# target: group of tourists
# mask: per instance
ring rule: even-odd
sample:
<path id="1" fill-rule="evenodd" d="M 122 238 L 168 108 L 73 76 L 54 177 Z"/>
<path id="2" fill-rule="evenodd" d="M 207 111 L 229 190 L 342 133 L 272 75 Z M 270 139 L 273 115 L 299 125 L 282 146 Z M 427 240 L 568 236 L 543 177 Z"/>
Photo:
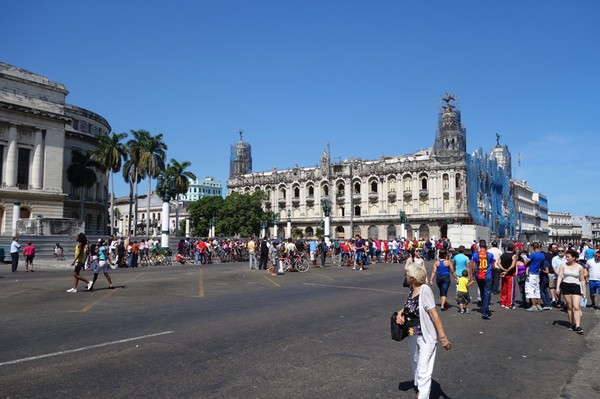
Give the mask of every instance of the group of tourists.
<path id="1" fill-rule="evenodd" d="M 465 246 L 460 246 L 453 257 L 450 251 L 438 249 L 432 272 L 428 279 L 426 268 L 419 251 L 411 251 L 405 267 L 406 274 L 405 285 L 410 287 L 409 294 L 396 319 L 397 323 L 403 325 L 407 332 L 411 363 L 414 379 L 414 389 L 417 398 L 429 398 L 430 388 L 438 339 L 444 349 L 449 350 L 452 346 L 446 335 L 437 311 L 433 292 L 429 287 L 437 284 L 440 295 L 440 311 L 446 311 L 450 306 L 447 299 L 450 286 L 454 282 L 459 314 L 470 314 L 469 306 L 472 301 L 470 294 L 471 286 L 477 286 L 477 300 L 483 320 L 491 320 L 490 304 L 492 295 L 499 293 L 501 308 L 511 310 L 516 308 L 515 295 L 518 288 L 521 295 L 521 306 L 529 312 L 541 312 L 555 308 L 564 309 L 567 314 L 569 329 L 580 335 L 585 334 L 581 324 L 581 306 L 600 309 L 596 300 L 600 290 L 600 248 L 584 242 L 578 248 L 573 245 L 564 246 L 553 243 L 549 244 L 546 252 L 542 252 L 542 244 L 535 242 L 524 246 L 520 243 L 509 243 L 503 251 L 494 240 L 489 248 L 485 240 L 480 240 L 471 247 L 471 257 L 467 256 Z M 591 301 L 587 304 L 587 292 Z"/>
<path id="2" fill-rule="evenodd" d="M 76 239 L 77 243 L 74 250 L 75 255 L 71 264 L 74 268 L 73 277 L 73 287 L 67 290 L 68 293 L 76 293 L 78 288 L 79 281 L 82 281 L 86 286 L 86 290 L 92 290 L 99 274 L 102 272 L 109 285 L 108 288 L 113 289 L 112 280 L 108 272 L 110 266 L 114 265 L 111 261 L 109 243 L 100 238 L 96 243 L 90 242 L 84 233 L 79 233 Z M 81 271 L 91 269 L 94 273 L 92 282 L 80 275 Z"/>
<path id="3" fill-rule="evenodd" d="M 28 241 L 26 246 L 21 249 L 21 245 L 19 242 L 19 238 L 16 236 L 14 236 L 10 246 L 11 262 L 11 271 L 16 273 L 18 269 L 19 255 L 21 250 L 25 259 L 26 272 L 34 272 L 33 266 L 33 262 L 35 255 L 35 248 L 31 241 Z"/>

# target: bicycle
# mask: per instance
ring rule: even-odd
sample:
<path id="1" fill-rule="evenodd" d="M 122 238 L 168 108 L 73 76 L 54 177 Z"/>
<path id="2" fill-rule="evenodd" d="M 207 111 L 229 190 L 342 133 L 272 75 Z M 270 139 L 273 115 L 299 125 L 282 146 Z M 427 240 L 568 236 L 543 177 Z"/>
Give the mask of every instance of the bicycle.
<path id="1" fill-rule="evenodd" d="M 309 262 L 300 255 L 293 255 L 293 260 L 291 256 L 279 257 L 279 261 L 282 262 L 283 270 L 285 272 L 291 269 L 303 273 L 308 271 L 310 267 Z"/>

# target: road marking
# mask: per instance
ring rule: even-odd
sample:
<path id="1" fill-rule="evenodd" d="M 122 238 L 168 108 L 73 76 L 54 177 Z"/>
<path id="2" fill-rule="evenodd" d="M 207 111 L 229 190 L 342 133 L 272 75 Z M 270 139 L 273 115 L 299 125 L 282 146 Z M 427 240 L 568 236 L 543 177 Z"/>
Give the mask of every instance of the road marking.
<path id="1" fill-rule="evenodd" d="M 51 353 L 42 355 L 29 357 L 5 362 L 0 363 L 0 367 L 2 366 L 14 364 L 46 358 L 78 352 L 107 346 L 139 340 L 174 333 L 174 331 L 166 331 L 163 332 L 125 339 L 98 344 L 75 349 L 68 350 Z"/>
<path id="2" fill-rule="evenodd" d="M 392 291 L 388 290 L 376 289 L 360 287 L 349 286 L 329 285 L 325 284 L 309 283 L 303 283 L 301 284 L 308 285 L 336 288 L 353 289 L 379 292 L 390 293 L 398 294 L 402 294 L 405 292 L 397 291 Z"/>
<path id="3" fill-rule="evenodd" d="M 68 313 L 85 313 L 87 312 L 110 296 L 117 292 L 117 288 L 108 291 L 107 293 L 97 300 L 77 311 L 78 310 L 65 311 Z M 134 281 L 144 275 L 144 274 L 141 273 L 136 275 L 132 278 L 127 282 L 130 283 Z"/>
<path id="4" fill-rule="evenodd" d="M 316 272 L 311 272 L 311 274 L 314 274 L 320 277 L 321 277 L 331 280 L 331 281 L 335 281 L 335 279 L 329 276 L 324 275 Z"/>
<path id="5" fill-rule="evenodd" d="M 262 276 L 267 279 L 267 280 L 273 284 L 278 287 L 280 287 L 280 284 L 279 284 L 271 279 L 269 276 L 265 275 Z"/>

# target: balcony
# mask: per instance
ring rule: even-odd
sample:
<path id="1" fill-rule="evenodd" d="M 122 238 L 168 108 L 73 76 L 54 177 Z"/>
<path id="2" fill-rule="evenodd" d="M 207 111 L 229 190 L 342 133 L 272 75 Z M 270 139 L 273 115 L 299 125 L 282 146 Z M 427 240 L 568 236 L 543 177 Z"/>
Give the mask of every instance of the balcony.
<path id="1" fill-rule="evenodd" d="M 345 201 L 345 194 L 341 193 L 343 194 L 337 194 L 336 197 L 336 203 L 341 204 L 339 203 L 344 203 Z"/>
<path id="2" fill-rule="evenodd" d="M 408 199 L 412 198 L 412 190 L 404 190 L 403 195 L 404 199 Z"/>
<path id="3" fill-rule="evenodd" d="M 352 196 L 352 198 L 355 203 L 360 202 L 362 198 L 360 193 L 354 193 Z"/>
<path id="4" fill-rule="evenodd" d="M 298 207 L 300 204 L 300 197 L 293 197 L 292 200 L 292 204 L 294 207 Z"/>
<path id="5" fill-rule="evenodd" d="M 266 201 L 265 204 L 265 208 L 267 209 L 271 209 L 272 204 L 271 201 Z"/>
<path id="6" fill-rule="evenodd" d="M 392 191 L 388 192 L 388 200 L 392 202 L 394 202 L 396 199 L 396 193 L 395 191 Z"/>
<path id="7" fill-rule="evenodd" d="M 285 208 L 286 204 L 286 200 L 285 198 L 282 198 L 278 199 L 278 204 L 280 208 Z"/>
<path id="8" fill-rule="evenodd" d="M 306 201 L 307 205 L 313 205 L 314 203 L 314 196 L 312 195 L 310 195 L 306 197 Z"/>
<path id="9" fill-rule="evenodd" d="M 372 192 L 368 194 L 368 198 L 370 202 L 377 202 L 379 198 L 379 194 L 376 192 Z"/>
<path id="10" fill-rule="evenodd" d="M 428 190 L 426 189 L 421 189 L 419 192 L 419 196 L 423 198 L 426 197 L 428 197 Z"/>

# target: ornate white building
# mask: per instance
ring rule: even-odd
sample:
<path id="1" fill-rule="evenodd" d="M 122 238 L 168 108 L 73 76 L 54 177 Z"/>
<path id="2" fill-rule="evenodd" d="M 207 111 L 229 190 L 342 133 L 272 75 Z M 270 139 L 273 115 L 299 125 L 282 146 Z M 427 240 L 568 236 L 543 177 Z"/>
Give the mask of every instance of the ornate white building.
<path id="1" fill-rule="evenodd" d="M 73 151 L 88 152 L 95 150 L 98 136 L 110 133 L 111 127 L 101 115 L 64 102 L 68 93 L 64 85 L 51 81 L 44 77 L 4 63 L 0 63 L 0 235 L 12 235 L 16 233 L 16 220 L 21 219 L 46 218 L 56 219 L 67 218 L 79 218 L 79 208 L 80 190 L 72 188 L 66 177 L 66 171 L 71 162 Z M 108 197 L 105 174 L 97 173 L 95 186 L 85 191 L 85 228 L 87 233 L 100 234 L 105 233 L 107 222 L 106 204 Z M 46 234 L 60 234 L 60 232 L 47 231 Z"/>
<path id="2" fill-rule="evenodd" d="M 293 229 L 301 228 L 305 236 L 313 236 L 323 217 L 321 202 L 327 199 L 332 203 L 331 222 L 332 238 L 341 238 L 359 234 L 364 237 L 390 238 L 400 236 L 401 213 L 408 219 L 407 237 L 442 237 L 446 235 L 447 225 L 451 223 L 477 224 L 489 226 L 497 236 L 514 235 L 514 209 L 509 192 L 509 178 L 495 158 L 481 152 L 466 154 L 466 129 L 462 126 L 461 115 L 453 103 L 455 97 L 447 95 L 438 118 L 438 129 L 433 147 L 408 155 L 383 157 L 376 160 L 348 159 L 338 163 L 332 162 L 327 150 L 323 151 L 319 167 L 295 167 L 290 170 L 276 170 L 252 173 L 250 157 L 250 145 L 241 140 L 233 146 L 228 191 L 246 193 L 261 190 L 267 194 L 265 209 L 278 214 L 281 222 L 285 222 L 290 212 Z"/>

